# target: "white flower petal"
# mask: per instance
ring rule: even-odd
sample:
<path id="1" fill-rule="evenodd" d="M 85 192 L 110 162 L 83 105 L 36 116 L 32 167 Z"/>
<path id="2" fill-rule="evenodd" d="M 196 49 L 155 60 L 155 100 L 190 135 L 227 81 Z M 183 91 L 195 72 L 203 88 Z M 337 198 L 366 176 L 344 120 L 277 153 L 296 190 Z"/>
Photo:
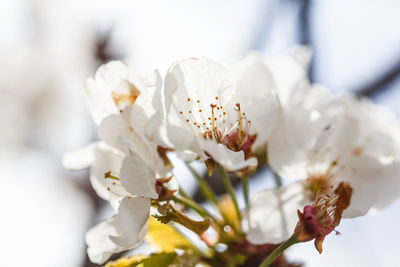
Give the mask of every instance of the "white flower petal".
<path id="1" fill-rule="evenodd" d="M 238 88 L 236 94 L 243 102 L 247 102 L 258 97 L 267 95 L 276 88 L 275 82 L 272 74 L 269 68 L 265 63 L 265 59 L 258 55 L 253 53 L 248 55 L 238 62 L 234 64 L 232 70 L 235 74 L 237 76 L 238 84 L 237 83 Z"/>
<path id="2" fill-rule="evenodd" d="M 227 70 L 217 63 L 205 57 L 198 59 L 191 58 L 183 60 L 175 63 L 171 68 L 168 73 L 165 80 L 165 100 L 168 112 L 169 105 L 173 105 L 179 110 L 184 110 L 193 107 L 194 101 L 187 103 L 187 98 L 198 100 L 208 107 L 211 101 L 215 101 L 215 97 L 219 97 L 222 104 L 226 104 L 226 102 L 232 95 L 236 85 L 236 79 Z"/>
<path id="3" fill-rule="evenodd" d="M 307 177 L 308 173 L 308 166 L 310 163 L 310 153 L 315 151 L 315 147 L 318 139 L 325 128 L 333 123 L 331 118 L 326 119 L 326 113 L 331 110 L 332 103 L 329 95 L 324 88 L 314 87 L 305 94 L 302 94 L 303 100 L 300 101 L 293 99 L 293 103 L 289 106 L 285 107 L 285 112 L 283 120 L 277 126 L 274 130 L 270 138 L 268 145 L 268 162 L 275 172 L 279 173 L 282 177 L 296 179 L 303 179 Z"/>
<path id="4" fill-rule="evenodd" d="M 118 207 L 120 199 L 128 194 L 118 181 L 111 179 L 105 179 L 105 173 L 110 171 L 113 174 L 118 176 L 122 165 L 122 162 L 124 158 L 124 154 L 113 148 L 104 143 L 100 142 L 94 149 L 95 156 L 95 160 L 92 166 L 90 175 L 90 179 L 92 186 L 98 195 L 102 198 L 110 202 L 114 208 Z"/>
<path id="5" fill-rule="evenodd" d="M 264 149 L 269 140 L 272 133 L 276 126 L 282 119 L 282 110 L 278 102 L 276 97 L 272 93 L 265 96 L 254 99 L 246 105 L 244 105 L 246 111 L 246 115 L 249 121 L 251 121 L 250 126 L 250 134 L 258 134 L 253 146 L 256 151 L 261 145 Z"/>
<path id="6" fill-rule="evenodd" d="M 122 185 L 130 194 L 152 198 L 157 198 L 158 196 L 155 189 L 156 175 L 155 170 L 146 164 L 139 154 L 134 154 L 126 157 L 123 162 L 120 174 L 120 180 Z"/>
<path id="7" fill-rule="evenodd" d="M 91 116 L 94 121 L 96 125 L 99 125 L 104 118 L 111 114 L 119 112 L 111 96 L 111 93 L 99 88 L 96 82 L 96 80 L 90 77 L 86 80 L 85 85 L 85 101 Z"/>
<path id="8" fill-rule="evenodd" d="M 102 264 L 110 258 L 112 254 L 125 250 L 121 247 L 112 242 L 109 236 L 118 232 L 115 225 L 115 218 L 112 218 L 101 222 L 89 230 L 86 234 L 86 243 L 88 247 L 87 251 L 90 261 L 97 264 Z"/>
<path id="9" fill-rule="evenodd" d="M 236 75 L 238 80 L 237 87 L 233 101 L 230 105 L 234 106 L 236 102 L 240 103 L 242 109 L 245 113 L 248 120 L 251 121 L 250 128 L 250 133 L 257 133 L 257 138 L 254 144 L 255 149 L 261 145 L 265 145 L 271 133 L 278 121 L 282 119 L 282 109 L 275 92 L 276 88 L 275 82 L 271 72 L 265 63 L 263 58 L 254 54 L 250 54 L 242 60 L 234 65 L 233 71 Z M 236 116 L 237 114 L 232 113 L 231 116 Z"/>
<path id="10" fill-rule="evenodd" d="M 98 135 L 100 139 L 109 145 L 113 147 L 117 148 L 126 153 L 128 152 L 127 148 L 121 145 L 118 141 L 119 136 L 124 136 L 122 137 L 129 138 L 132 134 L 130 130 L 129 125 L 124 119 L 124 114 L 111 114 L 102 120 L 98 128 Z M 129 112 L 129 106 L 123 111 L 125 114 Z"/>
<path id="11" fill-rule="evenodd" d="M 170 168 L 164 165 L 163 161 L 158 154 L 157 145 L 151 142 L 146 142 L 143 140 L 133 131 L 131 135 L 129 140 L 125 138 L 121 137 L 118 138 L 118 143 L 126 147 L 133 153 L 139 155 L 143 161 L 147 166 L 151 166 L 157 175 L 157 177 L 167 177 L 170 173 Z"/>
<path id="12" fill-rule="evenodd" d="M 298 59 L 287 55 L 276 57 L 270 57 L 266 58 L 265 63 L 269 68 L 271 72 L 275 82 L 277 88 L 275 88 L 283 106 L 286 107 L 291 100 L 294 90 L 298 90 L 302 84 L 308 84 L 307 77 L 307 69 L 303 62 L 299 64 Z"/>
<path id="13" fill-rule="evenodd" d="M 81 170 L 90 167 L 93 163 L 95 157 L 94 154 L 94 148 L 99 144 L 97 143 L 93 143 L 89 145 L 73 151 L 64 154 L 62 161 L 62 165 L 67 169 L 72 170 Z"/>
<path id="14" fill-rule="evenodd" d="M 116 220 L 118 230 L 117 234 L 111 235 L 110 238 L 116 244 L 127 248 L 131 248 L 137 245 L 144 237 L 146 233 L 148 228 L 148 224 L 147 224 L 150 213 L 151 199 L 143 197 L 125 197 L 121 202 Z"/>
<path id="15" fill-rule="evenodd" d="M 250 208 L 249 213 L 244 218 L 242 225 L 247 233 L 246 236 L 249 241 L 254 244 L 260 244 L 271 243 L 273 244 L 280 243 L 288 239 L 292 235 L 298 221 L 297 210 L 298 209 L 302 211 L 304 206 L 310 203 L 312 201 L 306 198 L 303 192 L 303 187 L 301 183 L 294 183 L 287 186 L 258 192 L 251 197 Z"/>
<path id="16" fill-rule="evenodd" d="M 198 145 L 196 141 L 196 136 L 195 136 L 184 128 L 182 128 L 175 126 L 171 125 L 167 125 L 167 127 L 168 137 L 171 143 L 174 144 L 174 148 L 180 151 L 192 151 L 197 154 L 201 153 L 200 147 Z"/>
<path id="17" fill-rule="evenodd" d="M 310 60 L 312 55 L 312 51 L 310 47 L 298 45 L 292 47 L 290 53 L 291 57 L 302 66 L 303 66 L 304 69 L 307 69 L 309 65 Z"/>
<path id="18" fill-rule="evenodd" d="M 270 167 L 281 176 L 286 178 L 297 179 L 305 179 L 308 175 L 307 167 L 309 163 L 308 151 L 311 151 L 314 147 L 317 140 L 318 136 L 326 125 L 323 123 L 311 121 L 309 115 L 311 114 L 307 111 L 298 110 L 296 117 L 286 117 L 276 128 L 270 138 L 267 151 L 268 155 L 268 160 Z"/>
<path id="19" fill-rule="evenodd" d="M 94 78 L 90 78 L 86 81 L 85 88 L 85 99 L 89 110 L 96 124 L 99 125 L 104 118 L 113 113 L 118 113 L 121 108 L 116 105 L 112 97 L 112 92 L 124 91 L 128 83 L 130 86 L 134 86 L 137 90 L 142 91 L 145 86 L 143 79 L 134 71 L 123 63 L 118 61 L 113 61 L 101 66 L 97 71 Z"/>
<path id="20" fill-rule="evenodd" d="M 257 166 L 257 159 L 253 157 L 246 160 L 245 156 L 243 151 L 236 152 L 229 149 L 224 145 L 213 142 L 209 140 L 200 139 L 201 146 L 216 162 L 223 166 L 226 170 L 231 172 L 238 171 L 250 166 Z"/>
<path id="21" fill-rule="evenodd" d="M 385 165 L 372 158 L 367 157 L 363 158 L 358 159 L 357 164 L 353 163 L 353 167 L 351 170 L 339 172 L 345 181 L 349 182 L 353 189 L 353 193 L 350 207 L 344 212 L 344 217 L 349 218 L 356 217 L 364 215 L 371 210 L 375 212 L 384 209 L 395 201 L 400 198 L 399 190 L 400 186 L 400 162 L 394 162 L 388 165 Z"/>
<path id="22" fill-rule="evenodd" d="M 141 198 L 125 197 L 121 202 L 118 214 L 115 217 L 102 222 L 90 229 L 86 234 L 86 242 L 88 246 L 88 255 L 91 261 L 98 264 L 102 264 L 109 259 L 112 254 L 133 248 L 143 239 L 148 227 L 147 221 L 149 216 L 150 208 L 150 200 L 145 198 Z M 126 242 L 119 242 L 121 238 Z"/>

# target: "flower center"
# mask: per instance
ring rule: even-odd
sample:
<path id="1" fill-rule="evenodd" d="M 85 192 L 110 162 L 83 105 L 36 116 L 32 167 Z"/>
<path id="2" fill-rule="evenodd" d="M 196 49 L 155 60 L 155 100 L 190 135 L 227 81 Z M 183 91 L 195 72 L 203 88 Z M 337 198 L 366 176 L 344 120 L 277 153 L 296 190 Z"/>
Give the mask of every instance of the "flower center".
<path id="1" fill-rule="evenodd" d="M 353 190 L 349 184 L 345 182 L 341 182 L 334 191 L 332 190 L 327 190 L 323 193 L 317 193 L 314 202 L 310 205 L 305 206 L 302 213 L 298 210 L 299 221 L 296 226 L 295 232 L 299 241 L 304 242 L 315 239 L 315 247 L 321 254 L 322 250 L 322 243 L 326 235 L 330 234 L 340 222 L 344 211 L 349 206 Z"/>
<path id="2" fill-rule="evenodd" d="M 325 171 L 320 172 L 316 172 L 310 173 L 308 177 L 304 182 L 304 186 L 306 190 L 306 191 L 311 193 L 313 200 L 319 194 L 323 194 L 328 191 L 333 189 L 334 179 L 333 175 L 331 172 L 334 167 L 338 165 L 337 161 L 332 161 Z"/>
<path id="3" fill-rule="evenodd" d="M 345 182 L 341 182 L 334 191 L 326 194 L 317 194 L 316 198 L 312 206 L 312 213 L 318 222 L 321 227 L 327 232 L 325 235 L 331 232 L 340 222 L 343 213 L 345 209 L 349 206 L 353 190 L 349 184 Z"/>
<path id="4" fill-rule="evenodd" d="M 247 118 L 245 113 L 242 112 L 240 103 L 236 103 L 233 108 L 236 113 L 236 118 L 232 118 L 228 116 L 224 105 L 220 104 L 218 95 L 213 102 L 208 106 L 206 105 L 202 105 L 201 101 L 187 98 L 188 110 L 180 110 L 179 112 L 181 119 L 188 127 L 192 129 L 205 139 L 212 140 L 225 145 L 230 149 L 234 151 L 244 150 L 245 152 L 250 149 L 252 144 L 255 140 L 255 135 L 250 135 L 249 132 L 250 122 Z"/>
<path id="5" fill-rule="evenodd" d="M 119 85 L 117 86 L 116 90 L 111 92 L 111 95 L 115 104 L 119 109 L 123 109 L 124 107 L 133 105 L 140 94 L 140 92 L 136 87 L 135 85 L 128 81 L 124 80 L 125 81 L 121 81 Z"/>

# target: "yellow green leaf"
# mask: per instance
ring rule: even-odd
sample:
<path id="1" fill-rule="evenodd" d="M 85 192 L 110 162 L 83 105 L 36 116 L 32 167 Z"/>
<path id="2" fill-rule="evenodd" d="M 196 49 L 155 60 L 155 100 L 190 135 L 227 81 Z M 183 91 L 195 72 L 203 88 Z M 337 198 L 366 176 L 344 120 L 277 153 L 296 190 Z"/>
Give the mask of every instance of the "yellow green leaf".
<path id="1" fill-rule="evenodd" d="M 148 243 L 157 249 L 161 252 L 171 252 L 177 249 L 181 249 L 186 250 L 191 249 L 195 251 L 197 249 L 190 242 L 169 224 L 164 224 L 158 221 L 154 218 L 150 216 L 149 223 L 149 229 L 148 233 L 145 238 Z"/>
<path id="2" fill-rule="evenodd" d="M 240 229 L 240 224 L 239 217 L 235 208 L 234 203 L 231 197 L 230 196 L 225 194 L 224 196 L 223 194 L 217 204 L 222 216 L 224 219 L 225 223 L 230 225 L 233 229 L 237 230 Z"/>
<path id="3" fill-rule="evenodd" d="M 157 253 L 151 254 L 147 256 L 140 255 L 127 258 L 122 258 L 112 262 L 107 263 L 105 267 L 166 267 L 173 263 L 178 255 L 174 252 L 171 253 Z"/>
<path id="4" fill-rule="evenodd" d="M 175 260 L 177 256 L 178 255 L 174 252 L 172 253 L 164 253 L 150 254 L 148 258 L 143 260 L 137 267 L 166 267 L 173 263 Z"/>
<path id="5" fill-rule="evenodd" d="M 147 256 L 143 255 L 136 255 L 138 256 L 134 256 L 127 258 L 121 258 L 115 261 L 108 262 L 105 266 L 106 267 L 134 267 L 141 263 L 143 260 L 147 258 Z"/>

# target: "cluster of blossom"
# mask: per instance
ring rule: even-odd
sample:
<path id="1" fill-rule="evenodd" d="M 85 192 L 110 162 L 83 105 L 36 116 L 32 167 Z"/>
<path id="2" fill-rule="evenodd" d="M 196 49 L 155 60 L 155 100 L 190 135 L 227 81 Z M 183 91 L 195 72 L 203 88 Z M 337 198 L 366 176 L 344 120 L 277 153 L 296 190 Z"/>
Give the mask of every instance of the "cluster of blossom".
<path id="1" fill-rule="evenodd" d="M 398 198 L 400 187 L 400 125 L 392 113 L 382 107 L 351 95 L 336 96 L 323 87 L 309 83 L 307 79 L 309 52 L 305 47 L 299 47 L 286 56 L 268 57 L 257 54 L 250 54 L 231 66 L 225 67 L 205 57 L 184 59 L 173 63 L 163 79 L 157 70 L 147 76 L 142 76 L 121 62 L 111 62 L 100 67 L 94 77 L 87 80 L 85 88 L 86 103 L 98 129 L 100 141 L 65 156 L 64 165 L 72 170 L 91 166 L 90 181 L 98 195 L 111 203 L 117 214 L 89 230 L 86 236 L 89 257 L 94 262 L 101 264 L 108 260 L 112 254 L 130 249 L 138 245 L 147 234 L 149 218 L 153 216 L 163 223 L 173 222 L 181 224 L 204 237 L 203 231 L 210 225 L 217 230 L 221 225 L 226 233 L 233 229 L 246 245 L 261 248 L 263 244 L 278 244 L 290 239 L 295 242 L 314 240 L 316 248 L 321 252 L 323 238 L 333 231 L 343 218 L 352 218 L 383 209 Z M 178 202 L 202 215 L 201 205 L 184 205 L 189 198 L 179 187 L 172 173 L 173 166 L 168 158 L 169 153 L 176 153 L 184 162 L 201 161 L 207 166 L 209 175 L 218 170 L 237 209 L 237 201 L 225 172 L 233 173 L 245 181 L 261 167 L 266 166 L 276 175 L 293 182 L 271 189 L 245 196 L 248 206 L 237 215 L 239 222 L 232 222 L 222 210 L 215 216 L 205 214 L 204 221 L 197 222 L 182 213 Z M 213 249 L 217 243 L 225 243 L 229 247 L 233 240 L 225 237 L 217 240 L 203 239 Z"/>

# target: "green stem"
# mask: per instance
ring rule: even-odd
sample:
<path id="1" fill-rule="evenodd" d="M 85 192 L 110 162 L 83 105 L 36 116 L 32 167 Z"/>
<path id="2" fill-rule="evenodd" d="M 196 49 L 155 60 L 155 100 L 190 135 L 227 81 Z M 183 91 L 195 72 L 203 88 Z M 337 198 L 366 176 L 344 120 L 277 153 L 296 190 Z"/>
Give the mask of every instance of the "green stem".
<path id="1" fill-rule="evenodd" d="M 235 193 L 234 188 L 231 182 L 224 169 L 224 168 L 219 165 L 216 166 L 217 170 L 220 176 L 226 190 L 232 199 L 236 210 L 238 215 L 239 221 L 241 221 L 241 215 Z"/>
<path id="2" fill-rule="evenodd" d="M 218 222 L 214 216 L 213 216 L 206 210 L 200 205 L 194 201 L 189 198 L 188 198 L 181 196 L 180 197 L 176 196 L 172 196 L 171 199 L 178 203 L 179 203 L 185 206 L 185 207 L 193 209 L 194 211 L 204 218 L 206 217 L 210 217 L 218 226 L 222 228 L 223 226 Z"/>
<path id="3" fill-rule="evenodd" d="M 245 177 L 241 178 L 243 188 L 245 204 L 246 205 L 246 209 L 249 209 L 249 179 L 246 175 Z"/>
<path id="4" fill-rule="evenodd" d="M 282 185 L 282 180 L 280 176 L 272 170 L 271 171 L 273 174 L 275 182 L 277 187 L 281 187 Z"/>
<path id="5" fill-rule="evenodd" d="M 181 204 L 188 208 L 190 208 L 192 209 L 201 216 L 204 217 L 211 217 L 208 212 L 203 209 L 200 205 L 190 199 L 180 196 L 181 197 L 176 196 L 172 196 L 171 199 L 176 202 Z"/>
<path id="6" fill-rule="evenodd" d="M 191 199 L 189 195 L 184 191 L 180 185 L 179 186 L 179 190 L 178 191 L 180 195 L 186 198 Z"/>
<path id="7" fill-rule="evenodd" d="M 295 234 L 293 234 L 290 238 L 283 243 L 270 254 L 268 256 L 259 266 L 260 267 L 267 267 L 279 256 L 289 247 L 298 242 L 297 235 Z"/>
<path id="8" fill-rule="evenodd" d="M 185 162 L 186 165 L 192 174 L 196 179 L 199 185 L 199 187 L 204 197 L 216 206 L 217 206 L 217 200 L 215 194 L 207 182 L 192 168 L 189 164 Z"/>

